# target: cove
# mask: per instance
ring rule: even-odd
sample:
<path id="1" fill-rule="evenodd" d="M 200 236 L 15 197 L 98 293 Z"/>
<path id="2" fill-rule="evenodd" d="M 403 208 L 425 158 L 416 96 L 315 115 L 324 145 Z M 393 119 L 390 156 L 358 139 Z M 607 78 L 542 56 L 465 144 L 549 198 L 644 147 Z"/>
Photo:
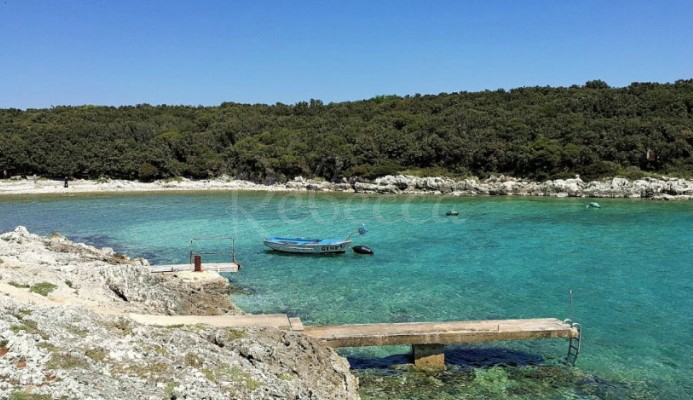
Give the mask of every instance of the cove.
<path id="1" fill-rule="evenodd" d="M 159 263 L 187 262 L 189 241 L 191 237 L 235 236 L 237 257 L 245 268 L 229 278 L 246 290 L 232 299 L 244 310 L 255 313 L 283 312 L 300 316 L 305 324 L 323 324 L 547 317 L 572 318 L 584 325 L 585 349 L 578 362 L 579 370 L 666 398 L 684 398 L 693 391 L 693 349 L 688 328 L 693 325 L 693 203 L 600 199 L 601 209 L 585 209 L 586 199 L 413 196 L 373 196 L 303 193 L 190 193 L 161 194 L 0 197 L 0 230 L 7 231 L 20 224 L 41 235 L 57 230 L 74 240 L 110 247 L 133 256 L 142 256 Z M 262 238 L 269 235 L 344 237 L 364 223 L 370 231 L 353 242 L 375 249 L 374 257 L 348 253 L 341 256 L 307 257 L 270 253 L 262 245 Z M 484 358 L 501 363 L 538 364 L 555 362 L 565 354 L 565 341 L 512 343 L 475 347 L 448 356 L 462 366 L 488 366 Z M 378 364 L 402 352 L 399 348 L 370 348 L 345 352 L 358 367 Z M 444 213 L 453 208 L 461 215 L 448 218 Z M 573 290 L 573 308 L 569 307 L 568 290 Z"/>

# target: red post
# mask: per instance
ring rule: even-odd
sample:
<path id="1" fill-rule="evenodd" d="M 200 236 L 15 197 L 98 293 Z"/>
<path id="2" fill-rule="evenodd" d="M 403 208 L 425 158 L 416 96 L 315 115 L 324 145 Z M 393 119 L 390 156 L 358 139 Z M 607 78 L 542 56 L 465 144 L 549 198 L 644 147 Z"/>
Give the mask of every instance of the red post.
<path id="1" fill-rule="evenodd" d="M 197 272 L 201 272 L 202 270 L 201 260 L 201 256 L 199 255 L 195 255 L 194 258 L 194 271 Z"/>

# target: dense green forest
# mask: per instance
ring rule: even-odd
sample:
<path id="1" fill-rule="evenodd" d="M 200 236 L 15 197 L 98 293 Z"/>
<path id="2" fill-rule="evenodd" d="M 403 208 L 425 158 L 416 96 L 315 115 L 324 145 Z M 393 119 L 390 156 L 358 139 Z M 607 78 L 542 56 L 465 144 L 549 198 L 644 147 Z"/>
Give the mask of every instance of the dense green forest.
<path id="1" fill-rule="evenodd" d="M 215 107 L 137 105 L 117 107 L 89 106 L 60 106 L 47 109 L 0 109 L 0 170 L 7 170 L 10 175 L 25 175 L 120 178 L 145 180 L 179 176 L 202 178 L 227 174 L 243 179 L 266 182 L 281 181 L 299 175 L 331 179 L 358 176 L 369 178 L 403 171 L 430 175 L 483 176 L 498 173 L 541 180 L 581 174 L 584 179 L 620 175 L 635 178 L 652 172 L 688 177 L 693 176 L 693 80 L 682 80 L 672 84 L 635 83 L 623 88 L 612 88 L 600 80 L 570 87 L 526 87 L 509 90 L 405 96 L 378 96 L 368 100 L 325 104 L 319 100 L 287 105 L 279 103 L 274 105 L 224 103 Z"/>

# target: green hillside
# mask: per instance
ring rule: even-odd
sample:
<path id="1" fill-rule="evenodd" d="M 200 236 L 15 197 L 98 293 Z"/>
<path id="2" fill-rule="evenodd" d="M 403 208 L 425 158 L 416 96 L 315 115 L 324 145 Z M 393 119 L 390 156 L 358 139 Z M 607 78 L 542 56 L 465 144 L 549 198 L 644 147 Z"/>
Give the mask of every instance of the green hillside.
<path id="1" fill-rule="evenodd" d="M 682 80 L 672 84 L 634 83 L 624 88 L 611 88 L 601 80 L 567 88 L 534 87 L 470 93 L 466 92 L 407 96 L 378 96 L 368 100 L 325 104 L 318 100 L 294 104 L 258 105 L 226 103 L 213 107 L 139 105 L 118 107 L 84 106 L 26 110 L 0 109 L 0 170 L 27 175 L 122 178 L 147 180 L 177 176 L 203 178 L 227 173 L 240 178 L 266 182 L 281 181 L 299 175 L 332 179 L 355 176 L 372 177 L 404 171 L 429 175 L 486 176 L 494 172 L 540 180 L 581 174 L 583 178 L 622 175 L 633 178 L 652 172 L 687 177 L 693 176 L 693 80 Z"/>

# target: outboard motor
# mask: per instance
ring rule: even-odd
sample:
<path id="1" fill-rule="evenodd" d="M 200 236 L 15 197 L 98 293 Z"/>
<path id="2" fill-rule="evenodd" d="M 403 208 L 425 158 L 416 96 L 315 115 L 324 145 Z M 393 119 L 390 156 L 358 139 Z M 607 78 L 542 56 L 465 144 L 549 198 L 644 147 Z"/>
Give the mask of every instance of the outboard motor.
<path id="1" fill-rule="evenodd" d="M 359 245 L 360 246 L 353 246 L 352 249 L 355 253 L 360 254 L 370 255 L 374 255 L 374 253 L 372 249 L 368 247 Z"/>

